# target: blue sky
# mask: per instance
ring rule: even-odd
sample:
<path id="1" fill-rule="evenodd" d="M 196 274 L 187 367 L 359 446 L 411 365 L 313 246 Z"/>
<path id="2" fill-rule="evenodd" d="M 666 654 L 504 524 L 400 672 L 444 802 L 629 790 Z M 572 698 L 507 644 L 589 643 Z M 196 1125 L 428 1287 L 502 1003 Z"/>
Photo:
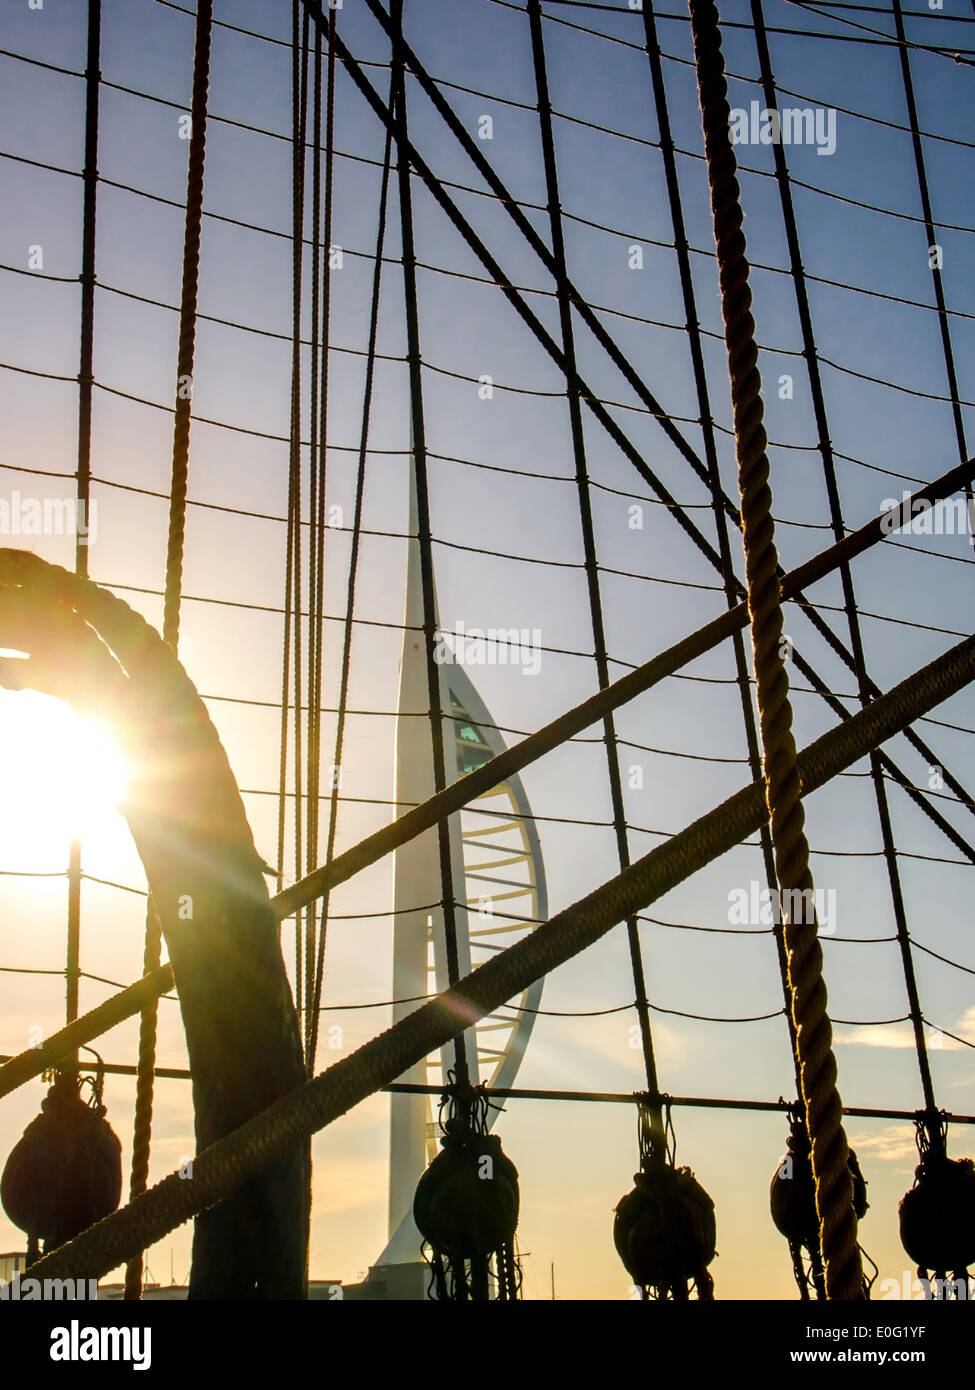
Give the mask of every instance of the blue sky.
<path id="1" fill-rule="evenodd" d="M 288 443 L 290 398 L 291 49 L 218 25 L 214 32 L 200 313 L 279 334 L 265 337 L 204 320 L 198 326 L 194 413 L 264 435 L 193 423 L 184 593 L 226 603 L 183 602 L 186 661 L 227 746 L 262 854 L 275 856 L 276 780 L 281 616 L 284 582 L 284 523 L 220 513 L 203 503 L 284 516 Z M 491 665 L 471 673 L 500 726 L 529 731 L 596 689 L 568 415 L 561 375 L 495 287 L 460 277 L 486 274 L 417 178 L 414 182 L 416 236 L 418 271 L 433 534 L 442 625 L 539 628 L 545 653 L 538 677 Z M 835 154 L 787 149 L 803 252 L 845 521 L 851 529 L 958 459 L 950 406 L 947 385 L 910 139 L 905 101 L 896 47 L 772 32 L 769 45 L 782 105 L 837 107 Z M 699 454 L 703 447 L 640 15 L 546 4 L 545 37 L 570 276 Z M 161 0 L 104 3 L 94 373 L 103 386 L 166 407 L 174 390 L 177 314 L 118 292 L 178 303 L 183 213 L 184 192 L 186 149 L 177 128 L 190 96 L 193 17 Z M 2 56 L 3 181 L 1 361 L 68 381 L 2 371 L 1 495 L 70 496 L 76 459 L 81 179 L 22 161 L 82 168 L 84 81 Z M 364 510 L 362 547 L 350 706 L 348 730 L 339 849 L 388 820 L 406 544 L 409 420 L 396 193 L 389 213 L 377 372 Z M 543 1296 L 552 1259 L 564 1297 L 625 1298 L 628 1283 L 611 1246 L 611 1215 L 637 1163 L 630 1108 L 510 1102 L 500 1133 L 522 1176 L 529 1296 Z M 584 426 L 609 650 L 617 675 L 714 616 L 725 604 L 717 576 L 590 414 Z M 739 147 L 782 561 L 789 569 L 829 543 L 828 508 L 770 147 Z M 745 739 L 728 644 L 620 712 L 620 739 L 667 752 L 621 749 L 634 858 L 746 781 Z M 520 7 L 483 0 L 406 0 L 407 35 L 432 76 L 489 96 L 443 88 L 470 134 L 490 114 L 494 137 L 479 144 L 546 241 L 549 233 L 527 19 Z M 337 157 L 332 239 L 345 253 L 333 282 L 328 498 L 351 520 L 379 182 L 383 133 L 345 73 L 338 72 L 336 130 Z M 96 389 L 92 459 L 99 519 L 90 572 L 161 624 L 172 422 L 168 411 Z M 678 1109 L 678 1161 L 690 1163 L 718 1202 L 717 1296 L 794 1296 L 786 1249 L 767 1219 L 766 1184 L 786 1139 L 780 1117 Z M 971 540 L 958 534 L 893 538 L 855 564 L 869 674 L 885 688 L 971 631 Z M 312 1274 L 354 1280 L 384 1245 L 387 1101 L 377 1097 L 317 1139 Z M 657 18 L 724 488 L 736 494 L 729 401 L 689 29 L 677 6 Z M 617 871 L 604 749 L 580 740 L 526 771 L 524 780 L 539 822 L 553 911 Z M 782 1005 L 773 941 L 642 925 L 650 1000 L 666 1008 L 723 1018 L 770 1013 Z M 893 921 L 873 794 L 860 766 L 807 804 L 816 885 L 837 895 L 836 936 L 890 937 Z M 723 1026 L 655 1014 L 660 1085 L 671 1094 L 775 1099 L 794 1090 L 784 1019 Z M 889 789 L 910 928 L 917 940 L 971 967 L 971 869 L 958 854 L 904 795 Z M 914 49 L 911 56 L 934 217 L 959 228 L 975 227 L 970 130 L 972 67 Z M 633 1091 L 642 1084 L 627 1013 L 592 1019 L 539 1018 L 519 1080 L 523 1086 Z M 712 544 L 708 493 L 585 329 L 576 323 L 580 371 Z M 915 1108 L 921 1097 L 905 1024 L 836 1028 L 841 1092 L 847 1104 Z M 887 1277 L 902 1277 L 895 1207 L 913 1172 L 911 1130 L 901 1122 L 850 1120 L 873 1203 L 860 1237 Z M 882 1021 L 907 1012 L 897 946 L 836 941 L 825 945 L 831 1006 L 838 1018 Z M 58 970 L 63 955 L 64 881 L 0 878 L 5 964 Z M 391 922 L 380 918 L 331 926 L 325 1004 L 389 999 Z M 83 967 L 123 982 L 141 974 L 141 900 L 86 883 Z M 37 11 L 18 1 L 4 7 L 2 48 L 47 64 L 84 69 L 84 7 L 50 0 Z M 551 333 L 559 334 L 548 274 L 499 205 L 474 191 L 449 190 Z M 555 1010 L 605 1009 L 633 998 L 622 928 L 549 979 L 542 1006 Z M 729 893 L 762 877 L 760 851 L 745 845 L 648 910 L 669 923 L 728 926 Z M 961 400 L 975 401 L 975 253 L 971 229 L 938 233 Z M 19 1052 L 33 1023 L 50 1032 L 60 1022 L 60 980 L 0 975 L 0 1052 Z M 915 962 L 926 1017 L 975 1040 L 971 977 L 923 954 Z M 408 89 L 412 137 L 438 177 L 483 190 L 479 176 L 412 79 Z M 159 1082 L 154 1179 L 193 1149 L 185 1083 Z M 749 5 L 724 6 L 732 104 L 761 99 Z M 769 27 L 856 36 L 843 17 L 892 34 L 890 13 L 815 12 L 768 0 Z M 931 1052 L 939 1103 L 972 1113 L 972 1054 L 947 1040 Z M 119 824 L 85 849 L 90 874 L 139 887 L 145 880 Z M 823 678 L 855 708 L 855 680 L 795 609 L 786 628 Z M 945 0 L 945 11 L 904 20 L 913 42 L 975 48 L 961 0 Z M 216 18 L 290 42 L 289 4 L 217 0 Z M 387 911 L 392 865 L 384 861 L 333 895 L 335 914 Z M 356 57 L 386 63 L 389 44 L 362 2 L 344 0 L 338 29 Z M 923 723 L 919 731 L 964 783 L 975 786 L 972 733 Z M 800 677 L 794 698 L 800 747 L 835 721 Z M 66 843 L 41 833 L 4 870 L 60 871 Z M 342 615 L 349 536 L 328 537 L 326 611 Z M 39 1081 L 4 1102 L 0 1149 L 8 1149 L 40 1102 Z M 177 1232 L 149 1256 L 157 1278 L 188 1267 L 188 1231 Z M 387 1025 L 387 1009 L 338 1014 L 349 1049 Z M 133 1084 L 112 1077 L 106 1095 L 127 1154 Z M 177 1007 L 163 1003 L 160 1064 L 185 1061 Z M 325 705 L 336 705 L 342 626 L 327 624 Z M 0 695 L 8 752 L 24 738 L 21 697 Z M 929 770 L 901 737 L 888 750 L 921 787 Z M 933 715 L 971 729 L 975 704 L 965 692 Z M 134 1059 L 134 1024 L 104 1039 L 107 1060 Z M 36 537 L 30 547 L 70 565 L 68 538 Z M 938 799 L 938 808 L 967 835 L 971 813 Z M 836 577 L 816 586 L 817 603 L 841 603 Z M 81 1006 L 92 1007 L 109 989 L 84 980 Z M 43 247 L 43 278 L 27 272 L 30 246 Z M 385 97 L 389 72 L 373 66 L 365 71 Z M 780 375 L 794 376 L 793 399 L 778 399 Z M 478 398 L 482 375 L 496 383 L 492 400 Z M 19 1241 L 0 1219 L 0 1249 Z M 845 640 L 844 615 L 824 612 Z"/>

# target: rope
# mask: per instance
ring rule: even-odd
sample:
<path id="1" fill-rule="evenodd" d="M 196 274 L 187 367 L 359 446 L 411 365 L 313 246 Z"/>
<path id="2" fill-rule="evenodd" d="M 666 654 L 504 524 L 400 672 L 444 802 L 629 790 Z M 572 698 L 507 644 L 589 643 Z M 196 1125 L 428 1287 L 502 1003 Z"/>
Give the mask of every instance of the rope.
<path id="1" fill-rule="evenodd" d="M 80 279 L 82 286 L 80 332 L 78 457 L 77 498 L 87 522 L 90 508 L 92 400 L 94 353 L 95 254 L 99 113 L 101 0 L 89 0 L 86 69 L 86 94 L 83 220 Z M 76 573 L 86 577 L 88 570 L 88 546 L 79 534 L 76 544 Z"/>
<path id="2" fill-rule="evenodd" d="M 294 720 L 294 854 L 296 875 L 308 867 L 304 844 L 302 782 L 307 769 L 301 713 L 303 694 L 302 566 L 303 560 L 301 401 L 301 325 L 304 272 L 304 231 L 309 84 L 309 43 L 310 27 L 307 14 L 301 13 L 300 0 L 292 0 L 293 9 L 298 108 L 293 126 L 294 194 L 294 230 L 293 253 L 295 294 L 293 324 L 292 420 L 289 481 L 293 510 L 292 536 L 294 549 L 293 571 L 294 673 L 293 678 Z M 304 936 L 304 1006 L 306 1013 L 312 987 L 311 972 L 314 948 L 314 923 L 306 921 Z M 296 921 L 296 949 L 301 950 L 301 919 Z M 300 1022 L 302 999 L 295 986 Z M 314 466 L 314 459 L 309 459 L 309 472 Z M 301 20 L 300 46 L 298 26 L 299 16 Z M 309 643 L 311 638 L 309 613 Z"/>
<path id="3" fill-rule="evenodd" d="M 273 898 L 272 907 L 280 921 L 438 822 L 439 818 L 452 814 L 601 719 L 605 711 L 622 706 L 747 624 L 747 606 L 739 605 L 494 758 L 315 871 Z M 172 968 L 167 964 L 50 1037 L 41 1048 L 27 1050 L 0 1070 L 0 1098 L 79 1047 L 138 1012 L 151 997 L 165 993 L 173 986 Z M 885 535 L 878 517 L 841 542 L 820 553 L 786 576 L 781 584 L 784 597 L 830 574 L 843 559 L 857 557 Z M 913 501 L 923 496 L 933 501 L 951 494 L 975 469 L 975 461 L 968 460 L 917 493 L 904 504 L 908 516 Z"/>
<path id="4" fill-rule="evenodd" d="M 689 0 L 720 278 L 735 426 L 748 596 L 767 797 L 781 893 L 798 890 L 811 897 L 812 885 L 786 667 L 779 650 L 783 619 L 761 394 L 739 189 L 729 131 L 729 110 L 717 8 L 710 0 Z M 811 921 L 798 921 L 782 911 L 802 1093 L 809 1135 L 828 1298 L 859 1299 L 863 1280 L 842 1112 L 823 973 L 823 960 L 814 913 Z"/>
<path id="5" fill-rule="evenodd" d="M 59 1062 L 67 1055 L 141 1011 L 148 1002 L 173 988 L 174 979 L 171 965 L 167 964 L 121 991 L 45 1039 L 39 1047 L 25 1051 L 4 1064 L 0 1071 L 0 1099 Z"/>
<path id="6" fill-rule="evenodd" d="M 572 293 L 569 285 L 558 176 L 540 0 L 529 0 L 528 12 L 559 311 L 562 346 L 566 369 L 566 394 L 568 403 L 595 662 L 599 687 L 605 688 L 611 684 L 582 412 L 581 407 L 572 314 Z M 659 1088 L 639 930 L 635 916 L 626 922 L 628 947 L 648 1093 L 656 1094 Z M 630 854 L 614 714 L 606 713 L 603 724 L 613 819 L 620 869 L 630 866 Z M 663 1117 L 660 1108 L 649 1106 L 655 1153 L 664 1151 Z"/>
<path id="7" fill-rule="evenodd" d="M 355 486 L 355 498 L 346 599 L 337 717 L 332 763 L 333 769 L 341 769 L 344 757 L 344 743 L 348 706 L 355 605 L 362 534 L 362 517 L 365 493 L 367 458 L 377 352 L 381 284 L 392 148 L 392 131 L 386 129 L 378 212 L 376 251 L 374 266 L 360 430 L 359 452 Z M 326 891 L 321 900 L 321 927 L 314 973 L 314 990 L 307 1032 L 306 1055 L 310 1074 L 314 1075 L 324 977 L 324 962 L 330 894 Z M 338 777 L 333 772 L 325 856 L 325 863 L 332 860 L 337 832 L 339 795 Z M 329 20 L 334 29 L 336 20 L 335 11 L 330 11 Z M 329 60 L 334 63 L 334 45 L 330 45 Z M 390 102 L 394 95 L 394 74 L 390 86 Z"/>
<path id="8" fill-rule="evenodd" d="M 519 293 L 427 163 L 404 133 L 400 149 L 400 161 L 408 159 L 428 190 L 563 375 L 569 376 L 564 353 Z M 457 117 L 410 46 L 401 39 L 401 48 L 412 74 L 547 270 L 557 278 L 559 272 L 549 251 L 504 184 Z M 609 413 L 596 392 L 576 373 L 573 382 L 593 415 L 659 499 L 670 508 L 678 524 L 718 573 L 722 572 L 721 557 L 694 522 L 683 511 L 637 447 Z M 705 464 L 650 391 L 645 382 L 571 282 L 565 282 L 581 318 L 678 451 L 707 486 L 711 482 Z M 396 125 L 394 113 L 382 100 L 338 34 L 334 38 L 340 60 L 376 115 L 387 126 Z M 929 763 L 940 765 L 945 783 L 963 800 L 972 800 L 939 757 L 911 730 L 905 730 L 905 737 Z M 854 657 L 817 612 L 807 611 L 807 618 L 852 672 L 856 670 Z M 391 21 L 376 0 L 364 0 L 382 27 L 392 38 Z M 740 525 L 738 510 L 722 489 L 722 506 L 736 525 Z M 325 22 L 318 0 L 303 0 L 317 25 Z M 811 680 L 813 672 L 796 648 L 792 655 L 798 669 Z M 881 692 L 870 682 L 871 696 Z M 736 581 L 740 595 L 745 588 Z"/>
<path id="9" fill-rule="evenodd" d="M 928 247 L 935 245 L 938 239 L 931 202 L 912 74 L 909 50 L 906 40 L 901 0 L 893 0 L 893 11 L 897 36 L 901 44 L 899 58 L 912 139 L 912 145 L 919 192 L 925 227 Z M 939 321 L 947 382 L 950 394 L 953 422 L 960 459 L 968 455 L 963 415 L 941 269 L 931 261 L 929 249 L 929 260 Z M 971 487 L 966 492 L 970 510 L 975 502 Z M 935 1108 L 932 1100 L 930 1108 Z"/>
<path id="10" fill-rule="evenodd" d="M 305 166 L 308 70 L 308 28 L 299 29 L 299 0 L 292 0 L 292 331 L 290 423 L 284 617 L 281 682 L 277 877 L 280 886 L 284 873 L 290 691 L 289 684 L 292 674 L 292 647 L 294 654 L 294 792 L 295 873 L 302 873 L 302 751 L 301 629 L 302 615 L 301 586 L 301 448 L 301 323 L 304 238 Z M 294 994 L 300 1018 L 305 960 L 302 944 L 302 922 L 300 916 L 295 922 L 295 969 Z"/>
<path id="11" fill-rule="evenodd" d="M 201 235 L 212 14 L 212 0 L 199 0 L 195 44 L 184 237 L 173 449 L 171 500 L 167 554 L 163 638 L 175 651 L 178 641 L 188 470 Z"/>
<path id="12" fill-rule="evenodd" d="M 834 536 L 838 539 L 846 532 L 832 449 L 825 401 L 802 260 L 785 150 L 777 144 L 773 154 L 788 245 L 801 332 Z M 930 1064 L 927 1054 L 919 994 L 911 951 L 908 923 L 884 776 L 880 756 L 874 750 L 870 757 L 870 775 L 877 805 L 895 923 L 912 1023 L 915 1048 L 926 1109 L 933 1113 L 936 1107 Z M 840 566 L 840 576 L 861 705 L 870 702 L 869 680 L 854 585 L 849 563 Z M 769 109 L 777 105 L 761 0 L 751 0 L 761 79 Z M 948 376 L 958 394 L 953 376 Z"/>
<path id="13" fill-rule="evenodd" d="M 709 483 L 728 609 L 734 608 L 738 599 L 738 588 L 733 565 L 727 513 L 722 504 L 723 492 L 713 418 L 688 243 L 657 28 L 651 0 L 646 0 L 643 9 L 644 31 L 660 139 L 676 253 L 686 317 L 688 342 L 694 373 Z M 744 640 L 740 631 L 732 635 L 734 659 L 750 769 L 755 782 L 762 779 L 761 755 Z M 777 921 L 772 928 L 795 1069 L 796 1094 L 801 1092 L 796 1053 L 795 1025 L 789 1007 L 788 965 L 782 922 Z M 767 824 L 759 831 L 766 886 L 773 898 L 778 893 L 773 846 Z"/>
<path id="14" fill-rule="evenodd" d="M 524 769 L 529 764 L 604 717 L 604 713 L 624 705 L 746 625 L 749 617 L 743 602 L 577 706 L 423 803 L 335 858 L 277 896 L 274 903 L 282 916 L 289 915 L 305 902 L 346 879 L 484 793 Z M 884 534 L 878 517 L 837 545 L 829 548 L 787 575 L 781 583 L 784 598 L 830 573 L 843 558 L 852 558 L 866 550 L 874 539 Z M 958 486 L 958 480 L 975 470 L 975 461 L 968 461 L 925 490 L 925 495 Z M 841 719 L 851 717 L 841 705 Z"/>
<path id="15" fill-rule="evenodd" d="M 261 868 L 238 789 L 216 731 L 194 687 L 172 651 L 147 622 L 114 595 L 26 552 L 0 549 L 0 586 L 4 641 L 32 654 L 29 662 L 0 663 L 6 685 L 39 689 L 75 703 L 84 713 L 107 719 L 116 729 L 135 770 L 127 815 L 163 924 L 178 983 L 194 1086 L 197 1139 L 201 1146 L 230 1131 L 304 1078 L 294 1011 Z M 197 1223 L 191 1296 L 302 1297 L 307 1229 L 307 1152 L 284 1154 L 279 1168 Z M 126 1261 L 148 1246 L 126 1250 Z M 259 1050 L 250 1046 L 254 1035 L 263 1039 Z"/>
<path id="16" fill-rule="evenodd" d="M 641 910 L 754 832 L 769 817 L 762 787 L 750 784 L 675 837 L 499 955 L 319 1076 L 300 1085 L 230 1135 L 202 1150 L 195 1159 L 192 1182 L 173 1175 L 35 1265 L 36 1277 L 99 1277 L 137 1250 L 154 1243 L 198 1212 L 211 1206 L 408 1069 L 597 940 L 629 914 Z M 975 678 L 975 638 L 970 638 L 906 679 L 885 696 L 815 741 L 799 756 L 800 787 L 808 795 L 939 702 L 949 698 Z"/>
<path id="17" fill-rule="evenodd" d="M 322 32 L 316 29 L 315 48 L 313 125 L 314 129 L 312 205 L 312 292 L 310 426 L 311 448 L 309 526 L 309 624 L 306 866 L 319 862 L 319 844 L 324 626 L 325 547 L 331 303 L 331 254 L 334 180 L 335 62 L 334 46 L 329 46 L 327 77 L 325 135 L 325 189 L 324 224 L 322 220 Z M 316 945 L 318 903 L 311 903 L 306 910 L 306 959 L 307 963 L 305 1055 L 308 1072 L 313 1075 L 320 999 L 319 964 L 324 948 L 320 936 Z M 322 936 L 326 930 L 327 906 L 321 904 Z M 351 626 L 351 613 L 347 610 L 345 627 Z M 338 18 L 332 10 L 329 21 L 334 26 Z M 333 767 L 341 764 L 341 756 L 334 756 Z"/>
<path id="18" fill-rule="evenodd" d="M 158 1014 L 158 1000 L 154 999 L 141 1013 L 136 1074 L 136 1090 L 130 1182 L 130 1201 L 145 1191 L 148 1185 L 153 1110 Z M 162 930 L 158 915 L 150 899 L 146 923 L 144 959 L 144 976 L 151 976 L 161 963 Z M 125 1301 L 141 1300 L 144 1256 L 141 1252 L 126 1265 L 123 1296 Z"/>
<path id="19" fill-rule="evenodd" d="M 392 46 L 392 76 L 388 128 L 396 140 L 398 185 L 409 378 L 412 457 L 412 479 L 415 487 L 426 664 L 435 794 L 443 791 L 447 785 L 440 669 L 435 660 L 437 619 L 426 451 L 426 443 L 410 163 L 414 152 L 408 136 L 406 79 L 405 74 L 409 49 L 403 35 L 403 0 L 392 0 L 390 14 L 382 18 Z M 445 818 L 437 822 L 438 857 L 443 895 L 442 912 L 447 975 L 452 986 L 460 976 L 449 820 Z M 454 1036 L 454 1072 L 461 1088 L 469 1084 L 469 1058 L 463 1031 Z M 333 34 L 333 40 L 342 54 L 341 40 Z M 307 10 L 318 9 L 305 0 Z M 475 1045 L 473 1067 L 477 1070 Z"/>
<path id="20" fill-rule="evenodd" d="M 175 652 L 178 646 L 186 509 L 201 236 L 212 15 L 212 0 L 199 0 L 196 26 L 190 128 L 176 381 L 172 472 L 164 606 L 163 639 Z M 142 1013 L 140 1023 L 132 1161 L 130 1179 L 130 1201 L 147 1188 L 154 1098 L 154 1077 L 158 1015 L 157 1001 L 153 1001 Z M 163 930 L 151 902 L 146 919 L 144 973 L 148 974 L 160 965 Z M 141 1252 L 126 1265 L 124 1300 L 139 1301 L 142 1291 L 143 1256 Z"/>
<path id="21" fill-rule="evenodd" d="M 77 504 L 80 522 L 83 515 L 86 532 L 90 524 L 91 451 L 94 372 L 95 253 L 99 111 L 101 0 L 89 0 L 87 19 L 85 149 L 82 241 L 78 427 Z M 65 1018 L 69 1023 L 78 1017 L 80 980 L 81 887 L 83 875 L 81 836 L 76 834 L 70 840 L 67 890 Z M 75 571 L 80 577 L 88 574 L 88 536 L 82 537 L 80 524 L 75 546 Z M 76 1072 L 79 1061 L 76 1054 L 67 1064 Z"/>

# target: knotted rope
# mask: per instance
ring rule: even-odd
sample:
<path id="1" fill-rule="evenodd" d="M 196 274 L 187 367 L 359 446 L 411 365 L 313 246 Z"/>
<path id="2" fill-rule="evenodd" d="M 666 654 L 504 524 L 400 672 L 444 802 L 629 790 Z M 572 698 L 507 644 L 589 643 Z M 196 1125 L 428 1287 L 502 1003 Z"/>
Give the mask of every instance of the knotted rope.
<path id="1" fill-rule="evenodd" d="M 783 897 L 783 921 L 801 1085 L 809 1135 L 828 1299 L 856 1299 L 862 1295 L 862 1274 L 845 1135 L 816 918 L 812 909 L 812 884 L 787 673 L 782 653 L 782 601 L 771 507 L 770 474 L 758 358 L 736 162 L 729 131 L 730 115 L 717 7 L 709 0 L 689 0 L 731 385 L 747 585 L 767 799 L 778 878 Z M 785 910 L 785 904 L 804 904 L 798 913 Z"/>

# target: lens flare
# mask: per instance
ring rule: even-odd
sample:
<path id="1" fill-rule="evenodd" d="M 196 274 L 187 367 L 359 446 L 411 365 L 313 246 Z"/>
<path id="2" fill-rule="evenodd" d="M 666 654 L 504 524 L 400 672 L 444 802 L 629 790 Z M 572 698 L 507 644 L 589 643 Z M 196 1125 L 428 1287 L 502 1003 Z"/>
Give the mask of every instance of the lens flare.
<path id="1" fill-rule="evenodd" d="M 125 760 L 109 730 L 102 724 L 82 716 L 62 700 L 31 691 L 0 691 L 0 854 L 6 867 L 26 868 L 41 858 L 49 868 L 52 854 L 59 856 L 73 836 L 100 836 L 115 820 L 126 789 L 127 771 Z"/>

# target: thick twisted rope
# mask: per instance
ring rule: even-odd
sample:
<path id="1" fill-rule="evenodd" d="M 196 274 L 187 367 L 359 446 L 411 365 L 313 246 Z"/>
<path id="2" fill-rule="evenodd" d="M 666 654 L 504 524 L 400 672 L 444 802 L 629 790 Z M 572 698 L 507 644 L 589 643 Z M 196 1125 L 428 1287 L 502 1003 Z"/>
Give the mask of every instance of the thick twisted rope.
<path id="1" fill-rule="evenodd" d="M 129 1194 L 130 1201 L 147 1189 L 151 1143 L 158 1020 L 158 999 L 153 999 L 143 1010 L 140 1017 L 133 1138 Z M 144 957 L 144 977 L 158 968 L 161 961 L 162 927 L 151 899 L 147 908 Z M 125 1266 L 124 1301 L 141 1300 L 145 1253 L 141 1252 Z"/>
<path id="2" fill-rule="evenodd" d="M 606 934 L 612 928 L 754 833 L 769 817 L 762 787 L 752 783 L 608 882 L 317 1077 L 295 1088 L 229 1135 L 203 1149 L 194 1160 L 192 1179 L 174 1174 L 31 1268 L 36 1277 L 99 1277 L 225 1196 L 479 1020 Z M 812 792 L 888 738 L 975 679 L 975 638 L 969 638 L 811 745 L 798 759 L 804 795 Z"/>
<path id="3" fill-rule="evenodd" d="M 813 881 L 810 869 L 787 671 L 782 654 L 783 617 L 761 388 L 737 168 L 729 133 L 730 115 L 717 7 L 709 0 L 689 0 L 727 347 L 737 453 L 746 575 L 767 799 L 779 882 L 785 903 L 804 903 L 798 915 L 782 910 L 801 1087 L 809 1135 L 828 1299 L 855 1299 L 862 1296 L 862 1276 L 846 1136 L 844 1130 L 817 923 L 811 910 Z"/>
<path id="4" fill-rule="evenodd" d="M 183 255 L 168 542 L 164 602 L 163 638 L 175 652 L 178 647 L 184 543 L 200 254 L 201 247 L 207 111 L 212 25 L 212 0 L 199 0 L 197 9 Z M 155 1000 L 141 1013 L 130 1185 L 130 1200 L 145 1190 L 148 1183 L 154 1092 L 154 1077 L 159 1004 Z M 144 973 L 149 974 L 161 964 L 162 928 L 151 901 L 146 922 Z M 126 1266 L 124 1298 L 129 1301 L 141 1299 L 143 1267 L 142 1252 Z"/>
<path id="5" fill-rule="evenodd" d="M 212 0 L 198 0 L 191 109 L 178 349 L 169 530 L 167 552 L 163 637 L 175 650 L 178 639 L 192 403 L 196 321 L 201 242 L 207 111 L 212 23 Z"/>

